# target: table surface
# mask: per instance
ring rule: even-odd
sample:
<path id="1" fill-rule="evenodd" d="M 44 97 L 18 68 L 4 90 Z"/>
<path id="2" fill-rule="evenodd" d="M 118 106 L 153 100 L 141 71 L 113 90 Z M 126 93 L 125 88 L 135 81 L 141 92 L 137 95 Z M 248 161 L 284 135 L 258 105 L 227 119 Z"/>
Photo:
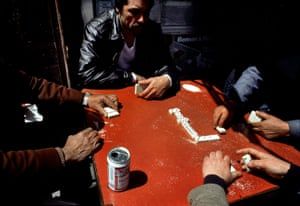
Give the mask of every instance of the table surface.
<path id="1" fill-rule="evenodd" d="M 101 150 L 94 155 L 94 161 L 101 194 L 104 205 L 120 205 L 124 206 L 145 205 L 188 205 L 187 194 L 193 188 L 203 183 L 201 169 L 203 157 L 211 151 L 220 150 L 229 155 L 234 160 L 233 165 L 237 168 L 241 168 L 237 162 L 242 158 L 234 152 L 239 148 L 250 147 L 259 148 L 276 154 L 300 166 L 300 152 L 290 145 L 267 140 L 259 136 L 246 136 L 241 132 L 229 128 L 225 135 L 220 135 L 221 139 L 217 141 L 194 143 L 191 138 L 180 125 L 176 123 L 176 118 L 168 113 L 168 109 L 176 107 L 180 109 L 184 116 L 189 117 L 191 126 L 201 135 L 218 134 L 213 127 L 212 118 L 213 110 L 217 104 L 216 100 L 222 95 L 217 89 L 199 80 L 195 81 L 182 81 L 180 85 L 189 84 L 199 87 L 200 92 L 192 92 L 182 88 L 175 96 L 161 100 L 144 100 L 135 96 L 133 87 L 115 90 L 86 90 L 92 93 L 109 94 L 117 94 L 122 107 L 119 117 L 104 120 L 103 136 L 104 144 Z M 108 151 L 117 146 L 124 146 L 131 152 L 130 177 L 129 188 L 122 192 L 111 191 L 107 186 L 107 164 L 106 159 Z M 228 189 L 227 199 L 231 203 L 277 189 L 278 187 L 262 177 L 249 173 L 243 172 L 243 176 L 234 182 Z"/>

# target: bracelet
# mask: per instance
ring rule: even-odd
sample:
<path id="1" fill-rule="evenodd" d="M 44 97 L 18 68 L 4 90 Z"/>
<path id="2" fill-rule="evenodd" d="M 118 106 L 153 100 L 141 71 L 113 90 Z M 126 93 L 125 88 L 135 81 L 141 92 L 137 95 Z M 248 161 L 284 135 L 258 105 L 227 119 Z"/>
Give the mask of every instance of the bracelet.
<path id="1" fill-rule="evenodd" d="M 88 106 L 88 100 L 91 95 L 90 93 L 85 93 L 82 101 L 82 105 L 84 106 Z"/>

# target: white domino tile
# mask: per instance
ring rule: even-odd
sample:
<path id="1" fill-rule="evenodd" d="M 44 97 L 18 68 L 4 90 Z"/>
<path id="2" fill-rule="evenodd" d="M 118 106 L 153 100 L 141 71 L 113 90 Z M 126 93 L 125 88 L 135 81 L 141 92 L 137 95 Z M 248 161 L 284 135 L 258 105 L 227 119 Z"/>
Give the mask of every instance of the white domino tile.
<path id="1" fill-rule="evenodd" d="M 104 107 L 104 109 L 108 116 L 106 117 L 110 118 L 115 117 L 120 115 L 119 112 L 109 107 Z"/>

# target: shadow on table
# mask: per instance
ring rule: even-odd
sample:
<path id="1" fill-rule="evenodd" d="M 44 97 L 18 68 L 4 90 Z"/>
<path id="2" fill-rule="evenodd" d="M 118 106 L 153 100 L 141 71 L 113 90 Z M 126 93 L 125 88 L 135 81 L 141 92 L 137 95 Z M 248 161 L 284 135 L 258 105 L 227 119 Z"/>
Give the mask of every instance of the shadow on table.
<path id="1" fill-rule="evenodd" d="M 128 188 L 128 190 L 144 185 L 146 183 L 148 179 L 147 175 L 142 171 L 138 170 L 133 170 L 135 171 L 130 171 L 130 180 Z"/>

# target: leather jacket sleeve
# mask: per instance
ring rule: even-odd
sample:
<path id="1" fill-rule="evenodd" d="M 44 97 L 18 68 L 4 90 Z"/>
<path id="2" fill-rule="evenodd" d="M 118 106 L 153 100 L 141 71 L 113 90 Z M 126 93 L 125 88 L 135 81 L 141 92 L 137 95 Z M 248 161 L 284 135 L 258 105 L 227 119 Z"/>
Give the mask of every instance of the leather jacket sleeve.
<path id="1" fill-rule="evenodd" d="M 117 38 L 116 40 L 110 39 L 104 39 L 104 36 L 106 36 L 106 27 L 111 28 L 111 27 L 115 28 L 116 20 L 113 21 L 103 22 L 102 18 L 111 18 L 109 17 L 101 17 L 93 20 L 86 26 L 82 43 L 80 51 L 80 55 L 78 77 L 79 82 L 78 83 L 79 88 L 97 88 L 102 87 L 106 88 L 108 87 L 112 88 L 125 86 L 133 83 L 133 78 L 130 72 L 124 71 L 118 68 L 117 64 L 119 56 L 120 49 L 124 46 L 121 37 L 116 34 Z"/>

